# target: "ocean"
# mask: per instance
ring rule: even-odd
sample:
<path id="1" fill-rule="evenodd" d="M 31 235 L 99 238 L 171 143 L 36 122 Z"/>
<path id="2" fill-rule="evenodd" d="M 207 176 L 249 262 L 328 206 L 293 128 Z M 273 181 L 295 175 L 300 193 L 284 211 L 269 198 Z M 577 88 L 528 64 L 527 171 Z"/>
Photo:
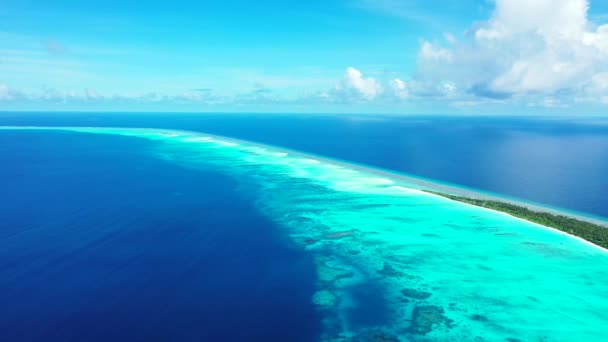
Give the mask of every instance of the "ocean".
<path id="1" fill-rule="evenodd" d="M 351 115 L 257 114 L 85 113 L 5 113 L 0 114 L 0 125 L 49 125 L 60 126 L 83 125 L 98 126 L 167 128 L 200 131 L 280 146 L 435 180 L 515 198 L 602 217 L 608 217 L 608 202 L 604 194 L 608 188 L 608 119 L 578 116 L 568 118 L 538 117 L 494 117 Z"/>
<path id="2" fill-rule="evenodd" d="M 0 177 L 2 181 L 0 240 L 0 340 L 5 341 L 218 341 L 223 340 L 310 341 L 316 336 L 319 323 L 311 301 L 316 275 L 311 257 L 299 249 L 282 242 L 276 227 L 258 212 L 250 202 L 238 194 L 239 184 L 234 180 L 217 172 L 185 169 L 148 156 L 145 142 L 122 137 L 86 135 L 61 132 L 1 132 L 0 138 Z"/>
<path id="3" fill-rule="evenodd" d="M 508 188 L 503 194 L 597 215 L 605 214 L 606 204 L 599 200 L 604 177 L 597 176 L 606 168 L 606 128 L 601 123 L 549 121 L 550 128 L 535 120 L 508 118 L 424 118 L 345 116 L 227 115 L 155 114 L 5 113 L 0 125 L 62 126 L 55 129 L 0 129 L 0 179 L 4 179 L 0 212 L 0 340 L 15 341 L 105 341 L 109 340 L 250 341 L 447 341 L 451 340 L 522 341 L 606 340 L 608 303 L 608 253 L 578 240 L 505 215 L 413 191 L 395 178 L 356 166 L 332 162 L 332 158 L 398 171 L 436 179 L 490 191 Z M 540 179 L 565 177 L 558 167 L 569 165 L 567 173 L 581 175 L 579 188 L 589 192 L 561 201 Z M 511 166 L 518 170 L 509 180 L 502 177 Z M 446 165 L 460 165 L 464 170 L 445 171 Z M 541 164 L 546 176 L 534 180 Z M 538 150 L 544 146 L 551 157 L 542 157 Z M 501 145 L 507 137 L 522 140 Z M 573 189 L 575 180 L 563 181 Z"/>

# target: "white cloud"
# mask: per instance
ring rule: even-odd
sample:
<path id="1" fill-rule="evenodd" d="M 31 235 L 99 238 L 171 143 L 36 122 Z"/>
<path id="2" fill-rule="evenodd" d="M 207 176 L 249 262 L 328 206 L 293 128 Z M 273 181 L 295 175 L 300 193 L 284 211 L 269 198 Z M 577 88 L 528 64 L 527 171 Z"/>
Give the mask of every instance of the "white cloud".
<path id="1" fill-rule="evenodd" d="M 447 32 L 445 34 L 444 32 L 444 37 L 447 42 L 453 45 L 457 43 L 458 42 L 457 38 L 451 33 Z"/>
<path id="2" fill-rule="evenodd" d="M 589 93 L 594 94 L 608 94 L 608 72 L 603 72 L 595 75 L 592 78 L 588 89 Z"/>
<path id="3" fill-rule="evenodd" d="M 86 99 L 95 100 L 103 98 L 103 96 L 95 90 L 94 89 L 86 88 L 85 91 L 85 97 Z"/>
<path id="4" fill-rule="evenodd" d="M 123 103 L 137 103 L 141 104 L 150 103 L 159 103 L 164 102 L 171 103 L 216 104 L 226 100 L 213 94 L 212 90 L 208 89 L 195 89 L 174 93 L 170 93 L 153 91 L 136 93 L 119 93 L 111 94 L 103 93 L 91 88 L 86 88 L 82 90 L 62 90 L 54 88 L 44 88 L 40 90 L 27 92 L 14 89 L 4 84 L 0 84 L 0 101 L 11 102 L 27 101 L 28 102 L 51 103 L 110 103 L 116 101 Z"/>
<path id="5" fill-rule="evenodd" d="M 532 102 L 528 103 L 528 106 L 533 107 L 557 108 L 568 108 L 569 106 L 558 99 L 554 97 L 547 97 L 539 100 L 540 101 Z"/>
<path id="6" fill-rule="evenodd" d="M 403 81 L 401 79 L 395 78 L 390 83 L 390 85 L 394 95 L 395 96 L 400 99 L 405 99 L 409 97 L 409 90 L 408 92 L 407 84 Z"/>
<path id="7" fill-rule="evenodd" d="M 197 91 L 186 91 L 182 93 L 181 96 L 184 100 L 197 101 L 203 100 L 205 98 L 205 94 L 203 92 Z"/>
<path id="8" fill-rule="evenodd" d="M 423 41 L 419 54 L 419 58 L 426 59 L 436 61 L 452 61 L 452 54 L 449 50 L 436 46 L 431 43 L 427 41 Z"/>
<path id="9" fill-rule="evenodd" d="M 377 80 L 371 77 L 364 78 L 362 72 L 357 69 L 349 66 L 343 79 L 336 87 L 337 92 L 349 98 L 360 98 L 364 100 L 372 100 L 378 96 L 383 92 L 383 88 Z"/>
<path id="10" fill-rule="evenodd" d="M 608 24 L 599 26 L 588 19 L 589 2 L 585 0 L 496 0 L 496 6 L 491 18 L 474 26 L 469 32 L 468 39 L 461 41 L 446 38 L 452 46 L 445 48 L 423 41 L 419 52 L 418 81 L 422 83 L 432 83 L 449 82 L 459 89 L 466 89 L 477 97 L 504 98 L 515 96 L 536 96 L 545 97 L 557 94 L 579 96 L 592 90 L 597 98 L 608 95 L 605 79 L 608 68 Z"/>
<path id="11" fill-rule="evenodd" d="M 446 96 L 452 96 L 456 93 L 458 89 L 456 85 L 454 83 L 450 82 L 444 82 L 440 84 L 438 88 L 440 92 Z"/>
<path id="12" fill-rule="evenodd" d="M 585 31 L 587 23 L 587 12 L 589 5 L 587 0 L 497 0 L 493 17 L 475 32 L 476 37 L 482 39 L 504 39 L 519 34 L 535 33 L 552 40 L 557 37 L 576 39 Z"/>

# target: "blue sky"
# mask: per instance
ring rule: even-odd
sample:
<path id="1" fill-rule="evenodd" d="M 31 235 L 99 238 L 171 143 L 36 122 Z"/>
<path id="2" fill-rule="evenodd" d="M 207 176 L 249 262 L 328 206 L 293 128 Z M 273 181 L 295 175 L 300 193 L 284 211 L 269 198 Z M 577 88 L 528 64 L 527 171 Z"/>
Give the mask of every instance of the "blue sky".
<path id="1" fill-rule="evenodd" d="M 149 1 L 3 0 L 0 4 L 0 110 L 72 110 L 296 112 L 521 114 L 603 114 L 608 108 L 608 2 L 579 0 L 429 0 L 273 1 Z"/>

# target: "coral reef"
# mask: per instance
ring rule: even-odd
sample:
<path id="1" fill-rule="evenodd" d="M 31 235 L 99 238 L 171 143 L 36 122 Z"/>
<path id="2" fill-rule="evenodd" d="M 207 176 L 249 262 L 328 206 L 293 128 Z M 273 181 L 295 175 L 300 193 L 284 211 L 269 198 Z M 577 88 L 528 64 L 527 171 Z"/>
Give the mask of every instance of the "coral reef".
<path id="1" fill-rule="evenodd" d="M 401 293 L 406 297 L 414 299 L 422 300 L 427 299 L 433 294 L 429 292 L 415 290 L 415 289 L 406 288 L 401 290 Z"/>
<path id="2" fill-rule="evenodd" d="M 324 307 L 331 307 L 336 305 L 337 301 L 337 299 L 335 295 L 330 291 L 326 289 L 324 289 L 316 292 L 313 297 L 313 303 L 316 305 Z"/>
<path id="3" fill-rule="evenodd" d="M 410 328 L 411 333 L 425 335 L 432 331 L 434 326 L 443 324 L 449 328 L 452 324 L 452 320 L 448 318 L 444 315 L 444 309 L 438 306 L 429 305 L 417 306 L 413 309 L 412 320 Z"/>

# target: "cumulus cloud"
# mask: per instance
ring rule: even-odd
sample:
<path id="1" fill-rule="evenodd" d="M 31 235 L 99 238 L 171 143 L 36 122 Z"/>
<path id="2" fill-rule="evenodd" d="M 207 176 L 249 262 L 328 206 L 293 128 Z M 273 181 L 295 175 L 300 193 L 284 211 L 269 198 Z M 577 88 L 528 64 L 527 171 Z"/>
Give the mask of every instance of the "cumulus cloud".
<path id="1" fill-rule="evenodd" d="M 452 53 L 447 49 L 436 46 L 431 43 L 427 41 L 423 41 L 419 54 L 419 57 L 423 59 L 435 61 L 452 61 Z"/>
<path id="2" fill-rule="evenodd" d="M 405 99 L 409 97 L 409 92 L 407 86 L 407 84 L 402 80 L 398 78 L 394 78 L 390 83 L 390 85 L 394 95 L 395 96 L 400 99 Z"/>
<path id="3" fill-rule="evenodd" d="M 417 81 L 422 84 L 451 84 L 454 89 L 465 89 L 468 93 L 478 97 L 500 99 L 516 96 L 534 96 L 569 95 L 601 98 L 608 95 L 607 79 L 608 65 L 608 24 L 598 25 L 588 19 L 589 2 L 585 0 L 496 0 L 496 6 L 491 18 L 474 26 L 468 33 L 467 39 L 458 41 L 452 37 L 448 38 L 449 46 L 445 47 L 425 41 L 421 45 L 418 60 Z"/>
<path id="4" fill-rule="evenodd" d="M 368 103 L 397 102 L 409 100 L 412 94 L 412 88 L 416 88 L 415 85 L 398 78 L 389 79 L 384 77 L 379 79 L 372 77 L 366 77 L 363 72 L 356 68 L 348 66 L 342 79 L 336 85 L 333 89 L 325 91 L 309 93 L 299 97 L 297 102 L 320 103 L 347 104 L 367 102 Z"/>
<path id="5" fill-rule="evenodd" d="M 378 96 L 383 92 L 383 88 L 377 80 L 371 77 L 364 77 L 361 71 L 353 67 L 348 67 L 344 76 L 341 82 L 339 82 L 335 89 L 338 94 L 350 98 L 359 98 L 365 100 L 372 100 Z"/>

